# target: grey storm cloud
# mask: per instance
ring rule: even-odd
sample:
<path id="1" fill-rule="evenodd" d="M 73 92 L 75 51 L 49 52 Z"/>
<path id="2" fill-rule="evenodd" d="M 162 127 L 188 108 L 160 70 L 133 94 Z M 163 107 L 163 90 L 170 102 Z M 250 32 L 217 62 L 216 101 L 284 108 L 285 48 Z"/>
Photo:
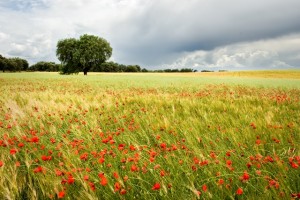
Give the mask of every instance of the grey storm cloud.
<path id="1" fill-rule="evenodd" d="M 155 63 L 164 61 L 164 53 L 175 54 L 182 52 L 190 52 L 200 50 L 209 51 L 218 47 L 240 42 L 253 41 L 278 37 L 288 34 L 300 32 L 300 20 L 296 20 L 300 17 L 300 2 L 296 1 L 262 1 L 221 1 L 212 1 L 188 1 L 188 4 L 183 3 L 178 7 L 174 1 L 165 1 L 161 4 L 153 4 L 147 10 L 136 17 L 135 22 L 131 24 L 132 28 L 136 28 L 135 37 L 135 45 L 131 47 L 135 53 L 129 56 L 142 62 L 146 56 L 147 61 Z M 132 41 L 128 41 L 129 48 Z M 124 27 L 125 32 L 127 27 Z"/>
<path id="2" fill-rule="evenodd" d="M 214 0 L 189 0 L 185 1 L 165 0 L 71 0 L 0 0 L 0 53 L 10 56 L 24 56 L 32 62 L 40 60 L 56 60 L 55 54 L 56 44 L 59 39 L 70 37 L 78 37 L 83 33 L 94 34 L 106 38 L 111 44 L 113 48 L 113 60 L 120 63 L 129 64 L 139 64 L 148 68 L 173 67 L 220 67 L 229 65 L 233 68 L 278 67 L 299 67 L 300 55 L 299 57 L 300 47 L 298 43 L 300 35 L 300 1 L 296 0 L 255 0 L 251 1 L 229 0 L 220 1 Z M 284 48 L 273 48 L 277 45 L 283 44 Z"/>

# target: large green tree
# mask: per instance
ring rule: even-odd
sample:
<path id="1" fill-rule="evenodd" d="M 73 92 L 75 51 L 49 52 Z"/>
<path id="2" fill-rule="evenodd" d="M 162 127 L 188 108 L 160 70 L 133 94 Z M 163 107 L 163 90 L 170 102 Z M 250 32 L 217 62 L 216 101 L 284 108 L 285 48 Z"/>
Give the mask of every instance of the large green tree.
<path id="1" fill-rule="evenodd" d="M 62 68 L 62 73 L 65 74 L 77 73 L 83 71 L 85 76 L 91 68 L 98 66 L 110 58 L 112 54 L 112 49 L 109 43 L 104 39 L 97 36 L 84 34 L 79 39 L 71 38 L 60 40 L 58 41 L 57 46 L 56 54 L 58 58 L 62 63 L 63 67 Z"/>

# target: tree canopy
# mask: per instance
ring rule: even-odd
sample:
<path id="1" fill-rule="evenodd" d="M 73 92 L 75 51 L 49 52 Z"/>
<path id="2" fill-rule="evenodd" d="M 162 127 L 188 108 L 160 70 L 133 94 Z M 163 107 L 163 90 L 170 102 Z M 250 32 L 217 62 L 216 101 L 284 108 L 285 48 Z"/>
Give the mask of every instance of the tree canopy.
<path id="1" fill-rule="evenodd" d="M 37 64 L 31 65 L 28 69 L 28 70 L 33 71 L 42 71 L 55 72 L 59 71 L 61 66 L 60 64 L 56 64 L 55 62 L 51 62 L 41 61 L 39 62 L 35 63 Z"/>
<path id="2" fill-rule="evenodd" d="M 97 36 L 84 34 L 79 39 L 71 38 L 60 40 L 58 41 L 57 46 L 56 54 L 58 58 L 62 63 L 63 67 L 62 68 L 62 73 L 65 74 L 77 73 L 83 71 L 86 76 L 90 69 L 100 65 L 110 58 L 112 54 L 112 49 L 109 43 L 104 39 Z"/>
<path id="3" fill-rule="evenodd" d="M 27 70 L 29 65 L 27 61 L 27 60 L 17 57 L 9 58 L 3 57 L 0 53 L 0 70 L 4 72 L 7 71 L 15 72 L 16 71 L 25 71 Z"/>

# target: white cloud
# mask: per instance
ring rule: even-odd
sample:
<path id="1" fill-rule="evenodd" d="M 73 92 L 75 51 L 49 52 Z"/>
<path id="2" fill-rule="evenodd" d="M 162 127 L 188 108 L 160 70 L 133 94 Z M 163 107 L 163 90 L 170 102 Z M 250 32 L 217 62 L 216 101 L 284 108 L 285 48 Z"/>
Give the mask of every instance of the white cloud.
<path id="1" fill-rule="evenodd" d="M 248 42 L 229 45 L 217 48 L 211 51 L 196 51 L 183 53 L 183 55 L 174 62 L 170 64 L 166 64 L 165 66 L 174 68 L 181 67 L 192 67 L 199 70 L 204 69 L 242 69 L 275 68 L 286 68 L 299 67 L 300 38 L 300 34 L 299 34 L 266 40 L 262 40 L 254 42 Z"/>
<path id="2" fill-rule="evenodd" d="M 7 40 L 9 37 L 10 36 L 4 33 L 0 32 L 0 42 Z"/>

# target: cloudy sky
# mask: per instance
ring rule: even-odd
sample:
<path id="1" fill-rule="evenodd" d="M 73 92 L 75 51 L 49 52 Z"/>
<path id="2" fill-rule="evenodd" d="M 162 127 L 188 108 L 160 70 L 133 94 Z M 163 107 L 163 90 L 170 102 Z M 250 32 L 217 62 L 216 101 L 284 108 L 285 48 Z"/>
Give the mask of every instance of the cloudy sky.
<path id="1" fill-rule="evenodd" d="M 55 55 L 57 40 L 72 37 L 76 38 L 85 33 L 100 36 L 109 41 L 113 49 L 112 61 L 124 64 L 137 64 L 149 69 L 190 67 L 198 70 L 207 69 L 225 69 L 234 70 L 255 69 L 300 68 L 300 0 L 253 0 L 249 1 L 235 0 L 187 0 L 183 1 L 173 0 L 0 0 L 0 54 L 6 57 L 21 57 L 27 59 L 32 64 L 41 61 L 58 61 Z"/>

